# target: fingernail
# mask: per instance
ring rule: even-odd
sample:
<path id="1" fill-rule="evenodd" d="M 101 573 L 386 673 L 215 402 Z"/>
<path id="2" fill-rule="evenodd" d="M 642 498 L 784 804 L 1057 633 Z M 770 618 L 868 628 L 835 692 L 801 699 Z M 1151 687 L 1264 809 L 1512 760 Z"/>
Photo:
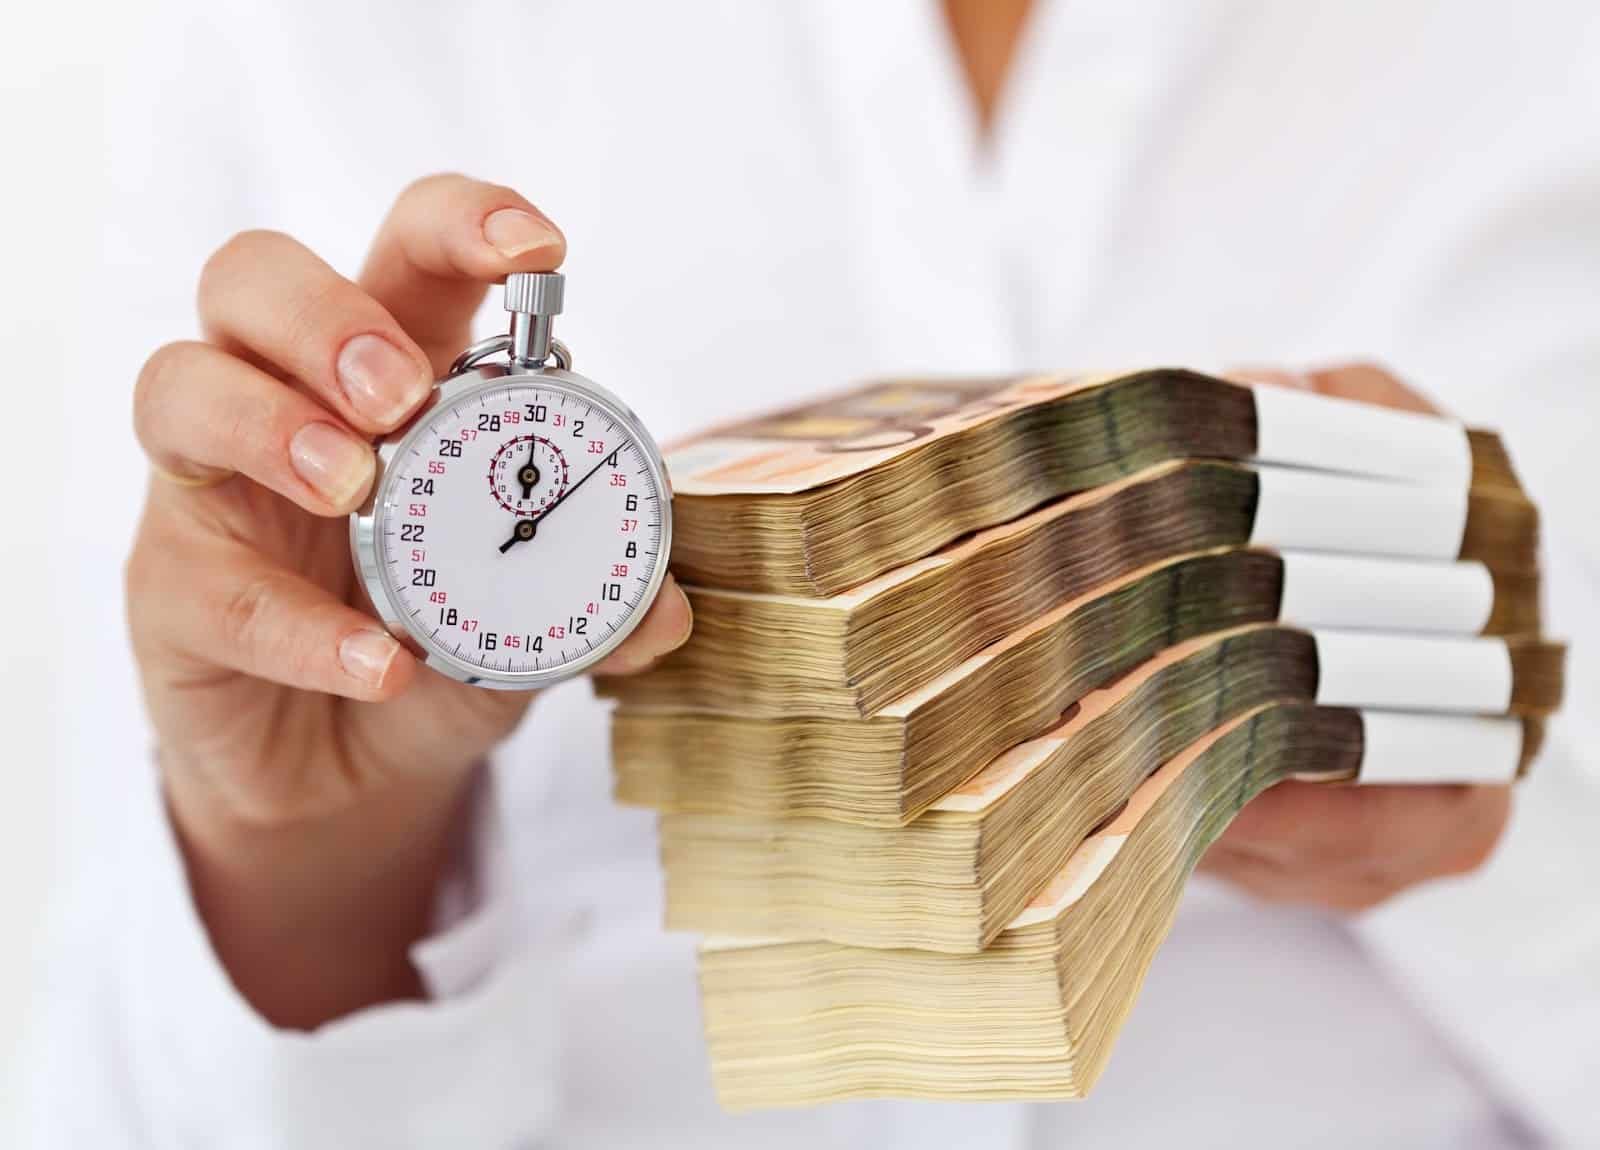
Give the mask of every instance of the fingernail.
<path id="1" fill-rule="evenodd" d="M 326 423 L 305 424 L 292 438 L 289 447 L 292 467 L 301 478 L 335 507 L 351 505 L 364 490 L 373 475 L 375 462 L 371 448 L 342 430 Z"/>
<path id="2" fill-rule="evenodd" d="M 562 242 L 560 234 L 549 221 L 526 211 L 508 208 L 493 212 L 483 222 L 483 233 L 487 242 L 507 258 L 514 258 L 541 247 L 557 245 Z"/>
<path id="3" fill-rule="evenodd" d="M 379 687 L 399 650 L 399 644 L 388 634 L 373 630 L 353 632 L 341 641 L 338 651 L 340 661 L 347 673 L 369 686 Z"/>
<path id="4" fill-rule="evenodd" d="M 353 337 L 344 344 L 339 353 L 336 368 L 340 384 L 350 402 L 364 416 L 384 428 L 396 424 L 424 398 L 432 383 L 422 365 L 383 337 L 368 333 Z"/>

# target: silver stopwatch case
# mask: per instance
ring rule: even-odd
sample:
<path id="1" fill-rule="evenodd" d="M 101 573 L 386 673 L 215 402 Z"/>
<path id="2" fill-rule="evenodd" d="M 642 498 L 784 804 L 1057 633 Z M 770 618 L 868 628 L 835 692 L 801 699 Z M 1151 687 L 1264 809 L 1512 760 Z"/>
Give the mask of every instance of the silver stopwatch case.
<path id="1" fill-rule="evenodd" d="M 570 370 L 571 357 L 566 348 L 550 338 L 549 316 L 561 310 L 560 276 L 553 272 L 508 277 L 506 308 L 513 313 L 512 334 L 484 340 L 461 354 L 448 375 L 436 384 L 430 399 L 404 428 L 376 444 L 376 476 L 365 504 L 350 517 L 350 541 L 354 563 L 368 597 L 388 631 L 415 651 L 429 667 L 459 682 L 501 690 L 535 690 L 584 674 L 618 648 L 645 617 L 666 576 L 672 536 L 670 482 L 660 449 L 634 412 L 606 388 Z M 611 634 L 582 655 L 544 669 L 503 673 L 462 660 L 438 644 L 429 634 L 412 626 L 408 615 L 395 600 L 385 576 L 379 538 L 379 512 L 388 496 L 386 478 L 398 459 L 430 430 L 430 414 L 440 407 L 455 404 L 486 391 L 525 381 L 547 390 L 560 391 L 606 410 L 634 438 L 660 497 L 660 535 L 657 562 L 637 606 Z M 488 356 L 507 351 L 508 362 L 483 362 Z M 558 366 L 545 366 L 544 358 L 553 358 Z"/>

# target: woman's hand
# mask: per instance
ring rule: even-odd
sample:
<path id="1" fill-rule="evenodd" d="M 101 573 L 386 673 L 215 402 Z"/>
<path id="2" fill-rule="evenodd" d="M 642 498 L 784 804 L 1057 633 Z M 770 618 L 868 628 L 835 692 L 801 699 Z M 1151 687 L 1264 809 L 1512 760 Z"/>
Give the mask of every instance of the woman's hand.
<path id="1" fill-rule="evenodd" d="M 351 283 L 290 237 L 265 231 L 236 235 L 210 258 L 201 276 L 198 304 L 207 341 L 169 344 L 151 355 L 136 385 L 135 427 L 155 471 L 125 579 L 133 645 L 156 730 L 166 795 L 187 857 L 195 899 L 235 983 L 267 1017 L 282 1024 L 311 1025 L 371 1002 L 417 993 L 406 947 L 426 931 L 434 891 L 474 767 L 521 720 L 530 696 L 468 687 L 428 671 L 372 617 L 352 569 L 346 516 L 364 500 L 375 475 L 371 439 L 404 424 L 469 337 L 469 323 L 488 285 L 511 272 L 552 270 L 565 254 L 557 228 L 516 192 L 453 175 L 427 178 L 403 192 L 377 237 L 359 281 Z M 601 669 L 613 673 L 641 668 L 688 638 L 688 602 L 669 576 L 643 623 Z"/>
<path id="2" fill-rule="evenodd" d="M 1422 785 L 1354 787 L 1292 782 L 1278 784 L 1251 801 L 1207 853 L 1201 866 L 1263 899 L 1353 911 L 1369 908 L 1420 882 L 1473 871 L 1488 859 L 1508 820 L 1511 803 L 1509 786 Z M 1438 409 L 1382 368 L 1359 363 L 1306 374 L 1249 370 L 1239 377 L 1420 412 Z"/>

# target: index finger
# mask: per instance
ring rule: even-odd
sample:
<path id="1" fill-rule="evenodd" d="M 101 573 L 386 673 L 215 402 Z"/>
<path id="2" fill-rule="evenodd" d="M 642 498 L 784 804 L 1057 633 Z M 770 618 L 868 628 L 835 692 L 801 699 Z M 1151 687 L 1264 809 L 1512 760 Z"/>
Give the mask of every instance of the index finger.
<path id="1" fill-rule="evenodd" d="M 1263 383 L 1426 414 L 1441 414 L 1440 408 L 1424 395 L 1408 386 L 1391 372 L 1379 365 L 1362 362 L 1353 362 L 1302 371 L 1263 366 L 1243 366 L 1232 368 L 1226 373 L 1228 378 L 1242 382 Z"/>
<path id="2" fill-rule="evenodd" d="M 469 341 L 470 322 L 488 286 L 511 273 L 555 270 L 565 257 L 565 239 L 557 227 L 530 202 L 514 190 L 455 174 L 441 174 L 420 179 L 402 192 L 377 235 L 359 279 L 360 285 L 389 311 L 429 357 L 436 374 L 441 374 Z"/>

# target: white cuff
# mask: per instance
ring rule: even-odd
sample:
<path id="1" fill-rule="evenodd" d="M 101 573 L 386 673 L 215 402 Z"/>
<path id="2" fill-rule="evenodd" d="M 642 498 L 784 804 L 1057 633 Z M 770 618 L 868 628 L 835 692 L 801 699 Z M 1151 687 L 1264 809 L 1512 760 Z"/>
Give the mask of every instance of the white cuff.
<path id="1" fill-rule="evenodd" d="M 134 861 L 146 872 L 114 937 L 130 950 L 118 967 L 128 1070 L 137 1080 L 152 1143 L 255 1147 L 506 1145 L 526 1143 L 551 1127 L 556 1103 L 556 1048 L 561 1028 L 549 965 L 556 959 L 512 943 L 514 912 L 508 899 L 492 784 L 485 784 L 476 799 L 470 848 L 474 869 L 447 884 L 457 893 L 441 909 L 455 921 L 441 934 L 419 943 L 415 955 L 434 1001 L 390 1004 L 361 1011 L 308 1033 L 276 1030 L 255 1013 L 228 980 L 192 903 L 180 856 L 156 788 L 140 788 Z M 476 906 L 459 901 L 475 887 Z"/>

